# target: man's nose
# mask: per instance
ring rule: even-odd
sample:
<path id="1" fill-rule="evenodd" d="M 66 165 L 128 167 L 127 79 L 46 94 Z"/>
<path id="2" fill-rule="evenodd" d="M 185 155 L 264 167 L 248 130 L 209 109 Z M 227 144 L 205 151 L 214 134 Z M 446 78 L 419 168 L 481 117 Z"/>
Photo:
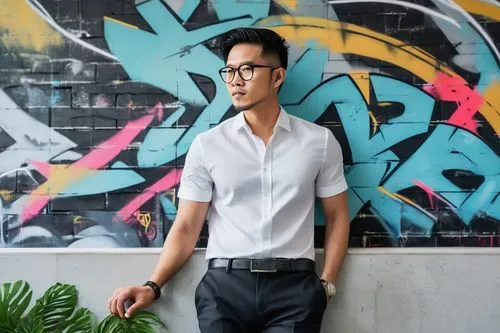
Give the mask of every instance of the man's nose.
<path id="1" fill-rule="evenodd" d="M 244 80 L 241 77 L 238 71 L 236 71 L 234 75 L 234 77 L 231 83 L 234 86 L 242 86 L 244 84 Z"/>

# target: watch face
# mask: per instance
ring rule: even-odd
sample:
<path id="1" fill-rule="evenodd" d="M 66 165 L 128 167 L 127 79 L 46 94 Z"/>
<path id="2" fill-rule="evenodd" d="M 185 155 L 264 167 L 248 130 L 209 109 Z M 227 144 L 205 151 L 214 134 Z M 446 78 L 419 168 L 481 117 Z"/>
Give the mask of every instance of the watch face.
<path id="1" fill-rule="evenodd" d="M 325 284 L 327 285 L 327 291 L 329 296 L 333 296 L 335 293 L 335 286 L 333 284 L 329 283 Z"/>
<path id="2" fill-rule="evenodd" d="M 336 293 L 336 288 L 334 284 L 328 281 L 324 280 L 322 280 L 322 283 L 326 289 L 326 291 L 329 297 L 331 297 L 335 295 Z"/>

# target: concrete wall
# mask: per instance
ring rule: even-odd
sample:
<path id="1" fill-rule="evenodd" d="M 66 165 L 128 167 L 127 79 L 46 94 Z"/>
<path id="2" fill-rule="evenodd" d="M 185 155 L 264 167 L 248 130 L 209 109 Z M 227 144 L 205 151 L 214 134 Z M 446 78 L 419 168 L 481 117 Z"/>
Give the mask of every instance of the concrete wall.
<path id="1" fill-rule="evenodd" d="M 500 329 L 500 312 L 498 308 L 500 293 L 500 251 L 496 249 L 424 249 L 420 250 L 400 249 L 352 249 L 348 256 L 339 281 L 337 298 L 329 304 L 324 319 L 322 333 L 474 333 L 497 333 Z M 106 300 L 118 286 L 141 283 L 148 277 L 158 258 L 158 249 L 85 251 L 71 250 L 5 250 L 0 253 L 0 283 L 26 278 L 31 284 L 37 297 L 50 285 L 57 281 L 75 284 L 80 292 L 80 304 L 88 307 L 101 318 L 106 314 Z M 163 296 L 151 309 L 160 315 L 168 324 L 171 333 L 199 333 L 193 300 L 195 286 L 201 278 L 206 267 L 204 252 L 200 250 L 163 290 Z M 318 258 L 321 266 L 322 254 L 318 250 Z"/>
<path id="2" fill-rule="evenodd" d="M 342 145 L 348 183 L 351 226 L 351 247 L 383 247 L 500 246 L 500 163 L 498 137 L 500 131 L 498 2 L 488 0 L 364 1 L 288 0 L 107 0 L 2 0 L 0 12 L 0 247 L 159 247 L 176 214 L 176 190 L 185 154 L 195 136 L 235 114 L 217 70 L 224 65 L 215 47 L 221 33 L 236 26 L 266 26 L 282 34 L 290 43 L 290 63 L 287 82 L 280 93 L 280 101 L 289 113 L 329 128 Z M 315 219 L 318 235 L 323 231 L 323 217 L 319 210 Z M 205 228 L 197 246 L 204 247 L 208 236 Z M 316 246 L 322 247 L 322 237 L 317 237 Z"/>

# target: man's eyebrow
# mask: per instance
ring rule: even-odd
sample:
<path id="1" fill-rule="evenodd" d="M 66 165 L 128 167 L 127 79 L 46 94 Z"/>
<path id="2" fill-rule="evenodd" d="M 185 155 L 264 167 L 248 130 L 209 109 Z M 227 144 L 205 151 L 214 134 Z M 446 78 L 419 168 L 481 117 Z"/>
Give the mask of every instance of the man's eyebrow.
<path id="1" fill-rule="evenodd" d="M 238 66 L 245 65 L 253 65 L 256 63 L 253 61 L 247 61 L 240 63 Z M 229 63 L 225 65 L 228 67 L 237 67 L 237 66 Z"/>

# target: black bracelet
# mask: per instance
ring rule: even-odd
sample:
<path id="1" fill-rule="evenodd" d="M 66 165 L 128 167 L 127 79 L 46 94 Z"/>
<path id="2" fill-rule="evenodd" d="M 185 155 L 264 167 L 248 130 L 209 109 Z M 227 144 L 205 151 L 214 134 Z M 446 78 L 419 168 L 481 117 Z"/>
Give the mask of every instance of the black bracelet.
<path id="1" fill-rule="evenodd" d="M 151 281 L 148 281 L 144 283 L 143 286 L 148 286 L 152 288 L 154 292 L 155 296 L 154 300 L 157 300 L 161 295 L 161 289 L 155 282 Z"/>

